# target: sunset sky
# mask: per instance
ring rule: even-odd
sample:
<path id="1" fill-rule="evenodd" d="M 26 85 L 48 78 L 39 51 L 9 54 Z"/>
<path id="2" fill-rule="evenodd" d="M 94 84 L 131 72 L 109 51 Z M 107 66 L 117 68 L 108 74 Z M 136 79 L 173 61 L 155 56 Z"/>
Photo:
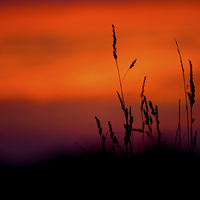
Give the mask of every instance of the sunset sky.
<path id="1" fill-rule="evenodd" d="M 0 158 L 10 163 L 24 162 L 31 158 L 37 160 L 41 156 L 47 156 L 62 151 L 69 153 L 77 152 L 81 149 L 73 142 L 76 141 L 87 149 L 100 143 L 94 116 L 98 116 L 102 122 L 104 132 L 108 132 L 107 121 L 111 120 L 114 129 L 123 139 L 123 114 L 116 93 L 119 87 L 116 65 L 112 53 L 112 23 L 116 29 L 118 61 L 122 78 L 134 59 L 138 59 L 135 65 L 129 72 L 123 84 L 125 99 L 128 105 L 133 107 L 134 115 L 134 124 L 138 129 L 141 125 L 140 116 L 140 95 L 144 76 L 147 76 L 145 94 L 154 104 L 158 105 L 163 137 L 173 142 L 178 124 L 178 100 L 181 99 L 181 113 L 182 135 L 186 141 L 185 122 L 185 104 L 182 73 L 178 54 L 175 42 L 177 39 L 181 52 L 185 70 L 186 82 L 189 86 L 189 64 L 188 59 L 192 60 L 196 93 L 194 108 L 194 130 L 199 130 L 200 119 L 198 114 L 200 110 L 200 24 L 200 1 L 165 1 L 147 0 L 139 1 L 135 0 L 119 1 L 53 1 L 9 0 L 5 2 L 0 0 L 0 140 Z M 141 142 L 140 136 L 135 136 L 137 140 Z"/>

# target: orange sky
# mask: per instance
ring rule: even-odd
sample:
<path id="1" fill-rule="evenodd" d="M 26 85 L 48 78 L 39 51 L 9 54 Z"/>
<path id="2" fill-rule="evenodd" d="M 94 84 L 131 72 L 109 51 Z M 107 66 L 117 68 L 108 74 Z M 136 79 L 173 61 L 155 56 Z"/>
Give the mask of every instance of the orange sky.
<path id="1" fill-rule="evenodd" d="M 131 93 L 139 96 L 144 76 L 147 75 L 146 94 L 150 95 L 156 93 L 158 98 L 162 101 L 176 101 L 184 96 L 183 90 L 182 75 L 174 38 L 178 40 L 185 67 L 187 83 L 189 83 L 189 68 L 188 59 L 192 60 L 194 71 L 194 78 L 196 89 L 200 88 L 200 61 L 199 57 L 200 47 L 200 16 L 199 9 L 200 3 L 189 3 L 184 3 L 122 3 L 110 4 L 106 3 L 92 4 L 37 5 L 11 6 L 0 7 L 0 25 L 1 29 L 0 40 L 0 99 L 29 99 L 43 101 L 89 97 L 115 94 L 119 87 L 115 62 L 112 55 L 112 30 L 111 23 L 115 24 L 116 30 L 118 59 L 122 77 L 133 60 L 137 57 L 137 63 L 127 76 L 124 82 L 124 90 L 127 95 Z M 197 100 L 200 97 L 197 92 Z"/>

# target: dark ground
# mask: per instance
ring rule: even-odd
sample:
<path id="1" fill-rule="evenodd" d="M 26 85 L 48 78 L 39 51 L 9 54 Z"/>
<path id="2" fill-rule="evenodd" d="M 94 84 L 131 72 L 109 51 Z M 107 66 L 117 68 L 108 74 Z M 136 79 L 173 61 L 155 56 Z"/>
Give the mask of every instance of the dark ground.
<path id="1" fill-rule="evenodd" d="M 89 154 L 73 157 L 62 155 L 34 165 L 23 167 L 11 167 L 1 164 L 0 169 L 0 180 L 5 188 L 17 188 L 23 192 L 30 189 L 32 193 L 36 193 L 39 188 L 44 191 L 47 190 L 48 195 L 51 190 L 50 188 L 64 188 L 65 194 L 76 190 L 75 194 L 80 195 L 79 190 L 90 191 L 96 190 L 100 193 L 110 192 L 112 191 L 115 196 L 117 191 L 122 191 L 126 194 L 127 192 L 134 191 L 138 188 L 142 189 L 146 188 L 154 193 L 160 191 L 159 187 L 169 192 L 173 187 L 174 189 L 189 187 L 193 184 L 198 187 L 199 183 L 200 171 L 200 158 L 197 156 L 176 153 L 174 152 L 167 151 L 163 152 L 149 152 L 133 156 L 132 158 L 117 158 L 110 154 L 105 154 L 99 153 L 93 154 Z"/>

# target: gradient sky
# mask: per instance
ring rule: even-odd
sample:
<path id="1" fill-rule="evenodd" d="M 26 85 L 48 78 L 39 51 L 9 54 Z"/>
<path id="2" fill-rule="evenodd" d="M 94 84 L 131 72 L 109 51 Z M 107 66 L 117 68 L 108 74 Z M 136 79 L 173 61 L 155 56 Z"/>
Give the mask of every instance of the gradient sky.
<path id="1" fill-rule="evenodd" d="M 60 146 L 67 151 L 74 151 L 78 147 L 71 143 L 75 140 L 81 144 L 87 144 L 96 137 L 98 138 L 94 116 L 98 114 L 106 128 L 108 119 L 114 121 L 119 132 L 124 129 L 118 128 L 118 122 L 123 118 L 115 90 L 119 90 L 119 86 L 116 68 L 112 53 L 112 23 L 116 29 L 118 59 L 120 70 L 123 76 L 133 60 L 137 57 L 137 62 L 133 69 L 129 71 L 124 82 L 124 91 L 127 102 L 135 108 L 135 122 L 137 127 L 140 122 L 139 118 L 140 94 L 144 76 L 147 76 L 145 91 L 146 97 L 160 108 L 163 132 L 167 132 L 167 128 L 174 130 L 173 137 L 178 123 L 178 99 L 181 99 L 183 115 L 182 119 L 183 129 L 185 124 L 184 113 L 184 94 L 181 68 L 174 38 L 178 41 L 184 64 L 187 84 L 189 84 L 189 66 L 188 59 L 192 60 L 196 93 L 196 102 L 194 106 L 195 128 L 199 129 L 200 120 L 198 114 L 200 107 L 200 67 L 199 53 L 200 49 L 200 15 L 199 11 L 200 5 L 199 1 L 81 1 L 9 1 L 0 1 L 0 96 L 1 115 L 0 142 L 5 145 L 0 148 L 2 157 L 14 157 L 22 160 L 31 155 L 35 155 L 42 151 L 47 152 Z M 15 153 L 18 148 L 19 154 Z"/>

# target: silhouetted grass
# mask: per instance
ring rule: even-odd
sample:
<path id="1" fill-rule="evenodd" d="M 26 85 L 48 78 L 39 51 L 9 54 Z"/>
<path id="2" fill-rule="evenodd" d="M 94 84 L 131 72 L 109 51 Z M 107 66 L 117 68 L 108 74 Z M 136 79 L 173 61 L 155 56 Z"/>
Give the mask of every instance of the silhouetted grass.
<path id="1" fill-rule="evenodd" d="M 125 154 L 118 141 L 117 138 L 114 134 L 114 133 L 112 129 L 112 126 L 109 120 L 108 125 L 109 125 L 110 137 L 112 139 L 113 145 L 112 144 L 111 148 L 114 153 L 115 156 L 115 147 L 116 145 L 119 149 L 119 151 L 122 156 L 125 156 Z"/>
<path id="2" fill-rule="evenodd" d="M 102 145 L 102 149 L 104 153 L 106 150 L 105 149 L 105 145 L 107 134 L 106 135 L 102 134 L 102 129 L 100 124 L 100 120 L 95 116 L 96 122 L 97 122 L 97 126 L 99 130 L 100 140 Z"/>
<path id="3" fill-rule="evenodd" d="M 129 107 L 129 109 L 126 107 L 125 102 L 123 89 L 122 82 L 120 72 L 117 59 L 117 52 L 116 43 L 117 39 L 116 38 L 115 29 L 114 25 L 112 25 L 113 37 L 113 55 L 116 62 L 116 65 L 118 74 L 119 82 L 120 86 L 121 94 L 117 91 L 117 94 L 120 101 L 121 107 L 123 111 L 125 118 L 125 122 L 124 126 L 125 130 L 124 143 L 126 150 L 125 155 L 126 153 L 126 156 L 132 153 L 133 149 L 131 139 L 132 130 L 133 118 L 131 110 L 131 107 Z M 136 58 L 131 64 L 127 72 L 133 67 L 136 62 Z M 126 73 L 123 79 L 123 81 L 125 77 L 127 73 Z"/>
<path id="4" fill-rule="evenodd" d="M 155 117 L 156 123 L 156 127 L 158 135 L 158 140 L 157 138 L 158 144 L 158 148 L 160 151 L 161 147 L 161 134 L 159 126 L 160 123 L 158 113 L 158 107 L 156 104 L 155 108 L 155 110 L 151 101 L 149 101 L 149 105 L 152 111 L 152 115 Z"/>
<path id="5" fill-rule="evenodd" d="M 185 97 L 186 107 L 185 105 L 186 111 L 187 122 L 187 126 L 188 142 L 188 154 L 190 151 L 190 146 L 189 131 L 189 125 L 188 110 L 187 95 L 187 91 L 185 79 L 185 75 L 184 70 L 182 58 L 178 44 L 179 43 L 175 40 L 177 48 L 177 49 L 179 55 L 182 72 L 183 78 L 184 89 Z"/>
<path id="6" fill-rule="evenodd" d="M 194 143 L 193 141 L 195 138 L 195 144 L 196 142 L 196 136 L 193 140 L 193 125 L 194 120 L 192 115 L 193 105 L 195 102 L 195 88 L 193 79 L 193 75 L 192 64 L 190 60 L 189 59 L 190 69 L 190 92 L 188 92 L 188 95 L 190 103 L 190 119 L 191 117 L 190 121 L 191 123 L 190 125 L 191 131 L 190 135 L 191 133 L 191 151 L 193 154 L 193 149 Z M 197 133 L 196 131 L 196 133 L 195 136 Z"/>
<path id="7" fill-rule="evenodd" d="M 175 40 L 177 48 L 178 53 L 180 58 L 181 67 L 183 75 L 184 89 L 186 105 L 186 109 L 187 123 L 188 141 L 188 154 L 191 151 L 192 154 L 194 145 L 196 149 L 196 144 L 197 132 L 196 130 L 195 135 L 193 139 L 193 126 L 194 120 L 192 116 L 193 109 L 193 105 L 195 102 L 195 88 L 193 79 L 193 75 L 192 64 L 190 60 L 189 59 L 190 71 L 190 92 L 187 92 L 187 89 L 185 81 L 185 75 L 184 70 L 183 63 L 181 55 L 177 41 Z M 189 133 L 189 120 L 188 111 L 187 94 L 189 99 L 190 105 L 190 134 Z M 189 138 L 189 134 L 190 136 Z"/>
<path id="8" fill-rule="evenodd" d="M 180 126 L 181 128 L 180 121 L 180 115 L 181 117 L 180 110 L 180 98 L 179 101 L 179 119 L 178 126 L 176 132 L 175 141 L 173 149 L 175 150 L 178 143 L 179 148 L 179 152 L 181 152 L 181 139 L 182 141 L 181 136 L 181 130 Z M 179 141 L 177 144 L 177 139 L 179 135 Z"/>
<path id="9" fill-rule="evenodd" d="M 124 141 L 125 151 L 120 144 L 115 134 L 114 134 L 112 126 L 110 120 L 108 123 L 110 135 L 112 142 L 111 148 L 115 156 L 116 153 L 116 147 L 117 147 L 121 155 L 126 157 L 129 155 L 133 155 L 133 133 L 137 132 L 142 134 L 143 146 L 144 153 L 146 149 L 151 149 L 151 146 L 145 146 L 145 134 L 151 141 L 151 145 L 154 150 L 158 149 L 159 152 L 162 148 L 161 133 L 160 127 L 160 123 L 158 109 L 157 105 L 154 107 L 152 102 L 148 100 L 144 93 L 144 91 L 146 80 L 146 75 L 144 78 L 142 86 L 142 90 L 140 95 L 141 99 L 141 108 L 140 106 L 141 114 L 141 118 L 142 124 L 141 128 L 137 128 L 133 127 L 133 118 L 131 105 L 128 109 L 125 103 L 123 88 L 123 82 L 126 76 L 130 69 L 132 69 L 138 59 L 136 59 L 133 61 L 123 77 L 121 81 L 121 76 L 117 58 L 118 58 L 117 51 L 117 46 L 116 48 L 117 41 L 115 29 L 115 25 L 112 25 L 113 39 L 113 56 L 116 63 L 120 89 L 117 93 L 120 103 L 125 119 L 124 127 L 125 131 Z M 190 102 L 190 122 L 191 120 L 190 127 L 190 131 L 191 151 L 193 154 L 193 147 L 197 148 L 196 147 L 197 133 L 197 130 L 193 138 L 193 127 L 192 125 L 194 121 L 192 113 L 193 113 L 193 105 L 195 102 L 194 97 L 195 99 L 195 88 L 193 78 L 192 64 L 189 59 L 190 69 L 190 92 L 187 93 L 187 89 L 186 85 L 184 68 L 182 59 L 179 47 L 177 41 L 175 40 L 180 60 L 183 77 L 184 88 L 186 105 L 187 129 L 188 133 L 188 153 L 189 151 L 189 124 L 188 113 L 187 94 Z M 179 148 L 179 152 L 181 152 L 181 142 L 182 140 L 180 131 L 181 127 L 180 122 L 180 98 L 179 101 L 179 111 L 178 128 L 176 132 L 175 139 L 174 150 L 177 144 L 177 138 L 179 134 L 179 143 L 178 141 Z M 105 143 L 107 134 L 102 136 L 102 130 L 99 119 L 95 117 L 99 131 L 99 133 L 101 140 L 103 152 L 105 152 Z M 153 124 L 155 124 L 157 133 L 156 138 L 153 134 Z M 163 150 L 165 147 L 165 141 L 163 141 Z"/>
<path id="10" fill-rule="evenodd" d="M 140 96 L 141 98 L 141 108 L 140 106 L 141 114 L 142 126 L 143 140 L 143 149 L 145 152 L 145 148 L 144 135 L 144 125 L 143 110 L 144 98 L 143 93 L 144 95 L 144 90 L 146 78 L 146 77 L 145 75 L 142 87 L 142 91 Z"/>

